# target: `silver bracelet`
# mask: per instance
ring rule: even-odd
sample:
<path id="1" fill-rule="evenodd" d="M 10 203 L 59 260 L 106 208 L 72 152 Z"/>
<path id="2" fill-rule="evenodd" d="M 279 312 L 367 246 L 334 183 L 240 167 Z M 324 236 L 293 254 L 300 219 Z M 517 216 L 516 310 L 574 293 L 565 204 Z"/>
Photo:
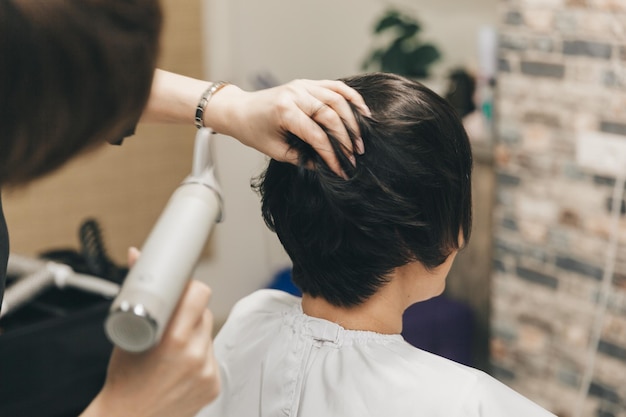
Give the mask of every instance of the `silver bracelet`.
<path id="1" fill-rule="evenodd" d="M 194 125 L 199 129 L 205 127 L 203 118 L 206 107 L 214 94 L 218 92 L 222 88 L 231 83 L 228 82 L 220 81 L 211 84 L 203 93 L 198 104 L 196 108 L 195 114 L 195 118 Z"/>

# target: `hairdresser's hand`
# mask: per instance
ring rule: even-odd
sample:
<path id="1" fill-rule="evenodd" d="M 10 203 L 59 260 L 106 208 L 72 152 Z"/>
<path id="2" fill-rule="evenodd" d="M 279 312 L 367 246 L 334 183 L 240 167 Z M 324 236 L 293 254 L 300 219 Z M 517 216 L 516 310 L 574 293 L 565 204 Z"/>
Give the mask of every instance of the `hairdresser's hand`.
<path id="1" fill-rule="evenodd" d="M 347 156 L 353 156 L 354 150 L 345 125 L 360 137 L 358 126 L 348 103 L 355 105 L 363 114 L 370 115 L 369 110 L 361 96 L 353 89 L 338 81 L 327 81 L 297 80 L 274 88 L 253 92 L 245 92 L 233 85 L 228 85 L 213 95 L 204 112 L 204 124 L 221 133 L 227 134 L 275 159 L 296 163 L 298 155 L 285 144 L 285 133 L 289 131 L 311 145 L 337 174 L 342 175 L 341 168 L 321 124 L 345 146 Z M 161 70 L 156 70 L 151 94 L 142 118 L 142 122 L 176 123 L 193 124 L 196 107 L 202 93 L 210 84 L 204 81 Z M 363 153 L 362 141 L 357 141 L 357 153 Z"/>
<path id="2" fill-rule="evenodd" d="M 354 90 L 341 82 L 325 80 L 321 81 L 297 80 L 281 86 L 255 92 L 245 92 L 233 85 L 226 86 L 213 96 L 204 114 L 206 125 L 221 133 L 227 134 L 275 159 L 293 163 L 297 163 L 297 154 L 285 144 L 285 134 L 288 130 L 311 145 L 320 155 L 332 170 L 341 175 L 342 170 L 321 124 L 342 143 L 348 156 L 354 161 L 352 153 L 364 153 L 363 145 L 356 120 L 348 102 L 352 103 L 363 113 L 369 115 L 369 110 L 361 96 Z M 353 131 L 358 138 L 356 142 L 357 150 L 353 148 L 346 126 Z"/>
<path id="3" fill-rule="evenodd" d="M 159 345 L 147 352 L 136 354 L 126 352 L 115 347 L 110 362 L 106 381 L 102 390 L 81 417 L 115 416 L 120 417 L 179 417 L 194 416 L 201 408 L 215 399 L 220 390 L 219 371 L 213 352 L 212 335 L 213 318 L 207 307 L 211 292 L 209 287 L 197 281 L 191 281 L 186 290 Z"/>

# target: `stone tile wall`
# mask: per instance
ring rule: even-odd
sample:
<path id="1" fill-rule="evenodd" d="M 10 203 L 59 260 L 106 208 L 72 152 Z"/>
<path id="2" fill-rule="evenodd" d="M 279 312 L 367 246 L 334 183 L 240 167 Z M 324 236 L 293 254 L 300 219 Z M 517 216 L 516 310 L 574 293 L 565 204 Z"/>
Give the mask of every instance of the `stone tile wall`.
<path id="1" fill-rule="evenodd" d="M 496 106 L 497 112 L 497 141 L 495 147 L 496 184 L 496 204 L 494 210 L 494 259 L 493 263 L 491 365 L 492 372 L 503 381 L 561 416 L 571 416 L 586 364 L 588 348 L 610 234 L 610 211 L 614 179 L 582 169 L 576 163 L 576 133 L 581 130 L 601 131 L 626 136 L 626 0 L 501 0 L 499 66 Z M 622 217 L 620 225 L 620 245 L 608 310 L 605 316 L 595 369 L 583 415 L 591 417 L 626 417 L 626 217 Z"/>

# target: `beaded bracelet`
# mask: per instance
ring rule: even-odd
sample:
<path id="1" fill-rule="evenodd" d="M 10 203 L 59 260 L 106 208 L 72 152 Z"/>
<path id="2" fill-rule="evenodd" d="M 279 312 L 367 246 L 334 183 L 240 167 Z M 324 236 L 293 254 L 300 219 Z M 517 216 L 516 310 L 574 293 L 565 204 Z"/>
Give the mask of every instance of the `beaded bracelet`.
<path id="1" fill-rule="evenodd" d="M 205 127 L 203 118 L 206 107 L 214 94 L 218 92 L 222 88 L 231 83 L 228 82 L 220 81 L 211 84 L 203 93 L 198 104 L 196 108 L 195 114 L 195 118 L 194 125 L 199 129 Z"/>

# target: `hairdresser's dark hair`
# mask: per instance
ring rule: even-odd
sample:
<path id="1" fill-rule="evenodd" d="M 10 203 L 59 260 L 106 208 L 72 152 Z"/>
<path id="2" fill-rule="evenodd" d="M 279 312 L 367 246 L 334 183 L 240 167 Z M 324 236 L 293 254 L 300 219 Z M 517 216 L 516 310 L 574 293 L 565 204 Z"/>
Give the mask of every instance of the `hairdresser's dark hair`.
<path id="1" fill-rule="evenodd" d="M 119 139 L 136 124 L 147 101 L 155 68 L 162 17 L 158 0 L 1 0 L 0 5 L 0 185 L 20 184 L 50 172 L 79 152 L 109 140 Z"/>
<path id="2" fill-rule="evenodd" d="M 355 111 L 366 152 L 357 157 L 356 167 L 352 167 L 335 139 L 331 137 L 334 148 L 349 178 L 345 180 L 333 173 L 310 146 L 292 136 L 288 138 L 290 144 L 300 152 L 299 166 L 271 160 L 266 170 L 253 184 L 262 197 L 262 214 L 267 225 L 276 232 L 293 263 L 293 280 L 302 291 L 314 297 L 321 297 L 336 306 L 353 307 L 365 301 L 387 282 L 389 273 L 395 268 L 416 260 L 430 270 L 443 263 L 452 252 L 469 240 L 471 225 L 471 181 L 472 159 L 468 137 L 454 109 L 443 99 L 419 83 L 393 74 L 376 73 L 352 77 L 342 80 L 361 94 L 372 112 L 372 117 L 368 118 Z"/>

